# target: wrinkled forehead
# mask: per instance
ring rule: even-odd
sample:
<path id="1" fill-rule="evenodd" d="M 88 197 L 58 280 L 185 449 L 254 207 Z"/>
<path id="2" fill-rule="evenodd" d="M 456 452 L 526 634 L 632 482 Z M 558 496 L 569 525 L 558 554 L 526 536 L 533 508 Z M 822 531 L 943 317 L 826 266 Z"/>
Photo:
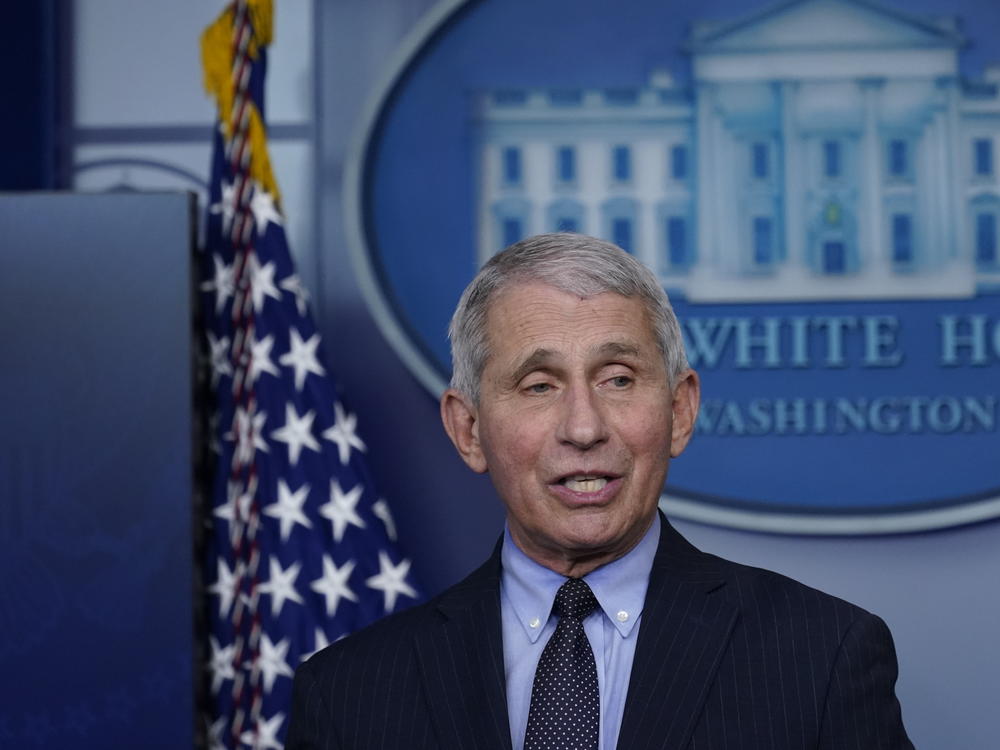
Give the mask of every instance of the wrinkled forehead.
<path id="1" fill-rule="evenodd" d="M 573 336 L 571 343 L 587 343 L 588 348 L 657 348 L 654 328 L 647 309 L 640 299 L 604 290 L 588 294 L 549 283 L 528 279 L 507 284 L 493 295 L 486 311 L 484 367 L 499 353 L 532 352 L 552 336 L 565 342 L 566 336 Z"/>

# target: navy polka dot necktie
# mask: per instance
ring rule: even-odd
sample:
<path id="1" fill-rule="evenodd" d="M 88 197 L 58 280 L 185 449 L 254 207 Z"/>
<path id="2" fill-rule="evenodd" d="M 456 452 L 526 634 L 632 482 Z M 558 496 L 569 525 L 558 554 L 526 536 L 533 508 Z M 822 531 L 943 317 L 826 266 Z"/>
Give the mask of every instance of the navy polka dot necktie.
<path id="1" fill-rule="evenodd" d="M 583 626 L 583 620 L 598 604 L 587 582 L 577 578 L 568 578 L 556 594 L 554 609 L 559 618 L 556 628 L 542 652 L 534 678 L 524 746 L 525 750 L 597 750 L 600 720 L 597 671 L 594 656 Z"/>

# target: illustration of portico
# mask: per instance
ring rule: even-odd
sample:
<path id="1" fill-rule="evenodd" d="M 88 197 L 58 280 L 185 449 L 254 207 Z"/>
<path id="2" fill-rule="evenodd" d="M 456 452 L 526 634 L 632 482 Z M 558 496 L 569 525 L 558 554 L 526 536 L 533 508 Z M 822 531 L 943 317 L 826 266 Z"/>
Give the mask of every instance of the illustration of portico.
<path id="1" fill-rule="evenodd" d="M 983 81 L 971 85 L 961 80 L 957 54 L 964 41 L 954 21 L 919 18 L 863 0 L 791 0 L 740 19 L 695 25 L 688 42 L 692 86 L 679 88 L 665 71 L 655 71 L 647 85 L 630 89 L 494 91 L 480 98 L 477 114 L 481 136 L 479 243 L 482 259 L 517 237 L 540 231 L 584 231 L 614 240 L 655 268 L 666 286 L 693 301 L 967 297 L 1000 281 L 997 235 L 1000 191 L 994 157 L 1000 130 L 999 74 L 991 68 Z"/>

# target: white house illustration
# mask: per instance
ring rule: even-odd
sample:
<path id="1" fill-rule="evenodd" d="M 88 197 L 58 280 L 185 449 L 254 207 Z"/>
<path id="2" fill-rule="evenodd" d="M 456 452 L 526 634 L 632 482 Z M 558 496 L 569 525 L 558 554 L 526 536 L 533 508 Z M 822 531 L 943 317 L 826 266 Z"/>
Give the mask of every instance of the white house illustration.
<path id="1" fill-rule="evenodd" d="M 736 21 L 696 25 L 688 41 L 693 85 L 680 88 L 666 71 L 654 71 L 645 85 L 618 89 L 496 89 L 478 97 L 475 114 L 479 136 L 478 248 L 481 262 L 511 241 L 542 231 L 577 231 L 606 237 L 634 253 L 656 270 L 665 286 L 693 301 L 969 297 L 979 290 L 1000 288 L 1000 172 L 996 161 L 1000 137 L 1000 66 L 989 67 L 982 81 L 963 81 L 958 68 L 958 50 L 965 42 L 953 20 L 923 19 L 862 0 L 790 0 Z"/>

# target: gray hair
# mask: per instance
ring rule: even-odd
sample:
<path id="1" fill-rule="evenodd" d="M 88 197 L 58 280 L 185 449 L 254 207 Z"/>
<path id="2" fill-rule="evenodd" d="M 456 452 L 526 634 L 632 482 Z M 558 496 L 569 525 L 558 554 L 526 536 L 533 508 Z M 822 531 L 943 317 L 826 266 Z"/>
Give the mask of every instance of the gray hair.
<path id="1" fill-rule="evenodd" d="M 613 292 L 627 298 L 637 298 L 643 303 L 650 317 L 657 344 L 663 355 L 671 386 L 688 365 L 678 320 L 662 287 L 649 269 L 623 250 L 610 242 L 580 234 L 555 233 L 532 236 L 513 244 L 491 258 L 482 268 L 463 293 L 449 326 L 453 369 L 451 386 L 478 403 L 481 376 L 490 352 L 487 330 L 487 317 L 491 303 L 501 291 L 510 285 L 532 281 L 544 283 L 564 292 L 587 298 L 606 292 Z"/>

